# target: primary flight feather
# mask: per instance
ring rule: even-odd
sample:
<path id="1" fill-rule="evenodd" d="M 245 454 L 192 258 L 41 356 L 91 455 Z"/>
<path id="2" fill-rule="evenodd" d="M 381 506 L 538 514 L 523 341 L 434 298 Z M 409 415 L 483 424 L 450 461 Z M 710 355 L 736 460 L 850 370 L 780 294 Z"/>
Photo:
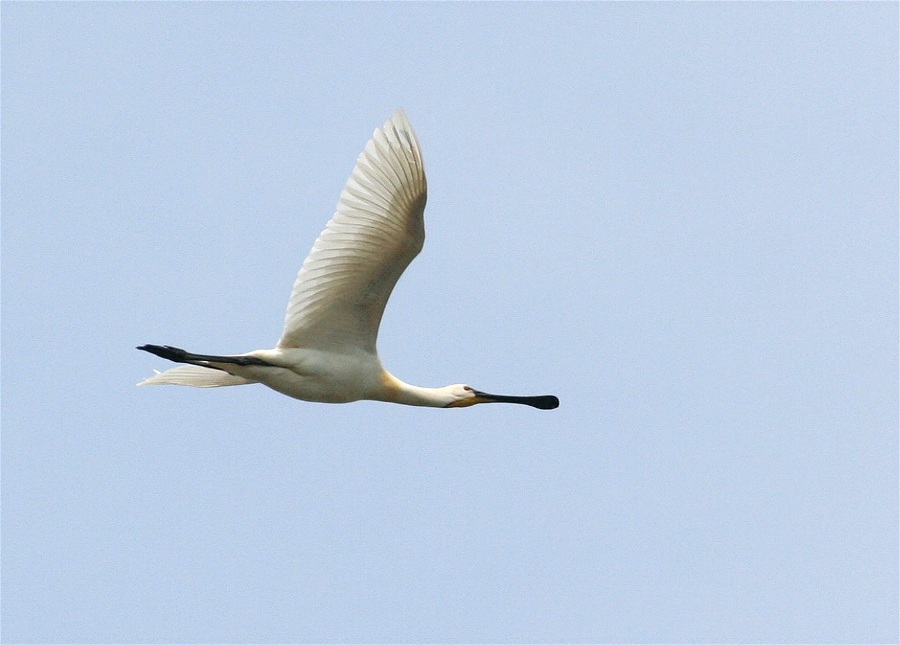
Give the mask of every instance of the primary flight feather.
<path id="1" fill-rule="evenodd" d="M 519 403 L 542 409 L 554 409 L 560 404 L 556 396 L 521 396 L 491 395 L 460 384 L 433 389 L 405 384 L 384 369 L 376 351 L 377 335 L 384 309 L 397 280 L 423 246 L 427 185 L 419 142 L 405 114 L 400 109 L 372 137 L 359 158 L 341 194 L 335 214 L 320 235 L 297 275 L 286 313 L 284 331 L 275 348 L 228 356 L 198 355 L 172 346 L 144 345 L 137 348 L 185 365 L 155 374 L 137 385 L 172 384 L 206 388 L 259 382 L 282 393 L 301 400 L 338 403 L 365 399 L 434 407 L 460 407 L 489 402 Z"/>

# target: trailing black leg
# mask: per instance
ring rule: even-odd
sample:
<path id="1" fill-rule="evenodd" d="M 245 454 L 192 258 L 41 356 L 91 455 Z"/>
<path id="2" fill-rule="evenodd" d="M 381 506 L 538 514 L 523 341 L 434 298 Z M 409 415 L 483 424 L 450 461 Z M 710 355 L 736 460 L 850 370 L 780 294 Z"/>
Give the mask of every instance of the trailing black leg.
<path id="1" fill-rule="evenodd" d="M 222 369 L 208 364 L 208 362 L 227 363 L 245 366 L 254 365 L 275 367 L 274 365 L 256 357 L 244 356 L 220 356 L 196 354 L 190 353 L 180 348 L 169 346 L 143 345 L 136 348 L 174 362 L 191 364 L 214 369 Z"/>

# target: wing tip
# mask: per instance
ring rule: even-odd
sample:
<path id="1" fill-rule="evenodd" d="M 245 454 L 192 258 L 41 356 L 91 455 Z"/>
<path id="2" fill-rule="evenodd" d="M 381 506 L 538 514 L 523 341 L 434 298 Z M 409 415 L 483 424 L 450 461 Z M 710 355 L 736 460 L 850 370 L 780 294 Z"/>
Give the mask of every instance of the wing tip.
<path id="1" fill-rule="evenodd" d="M 384 130 L 389 130 L 392 126 L 399 132 L 410 132 L 415 139 L 418 147 L 418 142 L 412 125 L 403 107 L 398 107 L 392 116 L 387 120 L 382 128 Z"/>

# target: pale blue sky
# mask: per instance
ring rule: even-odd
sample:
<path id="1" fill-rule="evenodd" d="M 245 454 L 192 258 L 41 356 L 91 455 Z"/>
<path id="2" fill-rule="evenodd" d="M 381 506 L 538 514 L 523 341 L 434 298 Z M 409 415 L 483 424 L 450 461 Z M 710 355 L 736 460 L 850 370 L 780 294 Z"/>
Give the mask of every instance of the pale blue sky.
<path id="1" fill-rule="evenodd" d="M 5 3 L 2 8 L 2 638 L 4 642 L 896 642 L 898 633 L 898 5 L 894 3 L 611 4 Z M 402 105 L 421 138 L 429 178 L 428 241 L 389 302 L 380 339 L 382 360 L 398 377 L 421 386 L 465 382 L 488 391 L 559 395 L 556 412 L 497 405 L 458 410 L 417 409 L 369 402 L 338 406 L 297 402 L 259 386 L 208 390 L 132 387 L 166 362 L 133 349 L 139 343 L 165 343 L 212 354 L 271 347 L 278 338 L 292 281 L 369 135 Z"/>

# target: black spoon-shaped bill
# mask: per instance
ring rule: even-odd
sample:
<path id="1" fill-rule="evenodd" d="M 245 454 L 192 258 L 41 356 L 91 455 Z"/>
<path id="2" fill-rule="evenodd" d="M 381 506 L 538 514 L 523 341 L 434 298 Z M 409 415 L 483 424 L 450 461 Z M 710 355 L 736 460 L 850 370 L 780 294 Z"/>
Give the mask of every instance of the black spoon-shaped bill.
<path id="1" fill-rule="evenodd" d="M 475 391 L 476 397 L 485 399 L 485 402 L 497 402 L 521 404 L 544 410 L 555 409 L 559 407 L 559 399 L 555 396 L 551 395 L 529 396 L 520 396 L 498 395 Z"/>
<path id="2" fill-rule="evenodd" d="M 482 403 L 491 403 L 495 402 L 521 404 L 530 406 L 538 409 L 549 410 L 559 408 L 559 399 L 554 395 L 524 396 L 500 395 L 487 393 L 475 390 L 471 390 L 474 395 L 470 398 L 465 398 L 454 402 L 445 407 L 466 407 Z"/>

